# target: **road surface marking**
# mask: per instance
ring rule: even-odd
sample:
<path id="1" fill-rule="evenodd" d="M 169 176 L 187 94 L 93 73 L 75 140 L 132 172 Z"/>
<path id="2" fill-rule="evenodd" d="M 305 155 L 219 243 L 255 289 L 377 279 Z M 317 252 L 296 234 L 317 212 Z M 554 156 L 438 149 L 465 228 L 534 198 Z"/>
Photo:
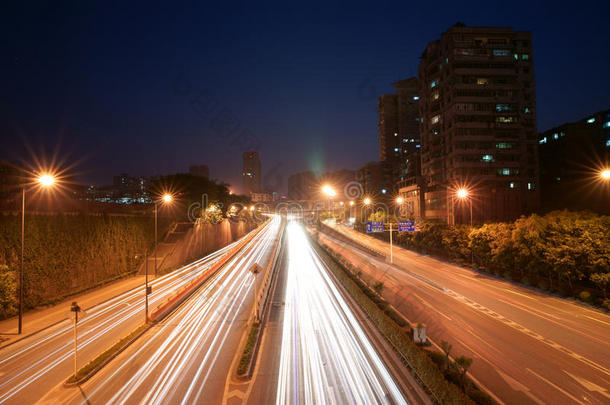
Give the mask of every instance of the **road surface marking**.
<path id="1" fill-rule="evenodd" d="M 599 386 L 594 383 L 589 381 L 584 378 L 576 376 L 572 374 L 565 370 L 562 370 L 571 377 L 588 390 L 592 392 L 598 392 L 602 395 L 609 399 L 610 399 L 610 396 L 607 389 Z"/>
<path id="2" fill-rule="evenodd" d="M 580 404 L 585 405 L 584 402 L 580 401 L 580 400 L 564 390 L 550 381 L 536 373 L 527 367 L 526 370 L 548 384 L 556 389 L 568 397 L 573 401 Z"/>
<path id="3" fill-rule="evenodd" d="M 584 315 L 585 317 L 598 322 L 605 324 L 610 326 L 610 323 L 606 322 L 603 321 L 589 316 L 588 315 Z"/>
<path id="4" fill-rule="evenodd" d="M 521 296 L 527 298 L 531 300 L 537 301 L 537 299 L 524 294 L 513 291 L 509 289 L 502 288 L 502 290 L 506 291 L 507 292 Z"/>
<path id="5" fill-rule="evenodd" d="M 538 404 L 543 405 L 546 404 L 533 394 L 531 393 L 529 388 L 521 383 L 510 376 L 504 373 L 499 369 L 492 365 L 496 370 L 502 379 L 515 391 L 521 391 L 531 399 Z"/>

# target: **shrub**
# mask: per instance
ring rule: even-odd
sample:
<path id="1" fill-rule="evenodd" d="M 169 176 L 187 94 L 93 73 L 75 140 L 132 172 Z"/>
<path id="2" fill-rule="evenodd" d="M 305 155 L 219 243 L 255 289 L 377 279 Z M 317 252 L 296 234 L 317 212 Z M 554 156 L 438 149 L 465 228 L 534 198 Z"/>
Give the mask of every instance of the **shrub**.
<path id="1" fill-rule="evenodd" d="M 531 286 L 531 282 L 529 277 L 528 276 L 524 276 L 521 280 L 521 284 L 522 283 L 529 286 L 530 284 Z"/>
<path id="2" fill-rule="evenodd" d="M 540 280 L 539 280 L 537 284 L 540 289 L 544 290 L 548 290 L 549 288 L 549 284 L 546 280 L 542 279 Z"/>
<path id="3" fill-rule="evenodd" d="M 474 402 L 479 405 L 493 405 L 496 403 L 494 399 L 488 394 L 485 392 L 478 389 L 470 389 L 467 394 L 473 401 Z"/>
<path id="4" fill-rule="evenodd" d="M 579 294 L 580 301 L 581 300 L 587 302 L 591 302 L 591 294 L 587 291 L 581 291 Z"/>

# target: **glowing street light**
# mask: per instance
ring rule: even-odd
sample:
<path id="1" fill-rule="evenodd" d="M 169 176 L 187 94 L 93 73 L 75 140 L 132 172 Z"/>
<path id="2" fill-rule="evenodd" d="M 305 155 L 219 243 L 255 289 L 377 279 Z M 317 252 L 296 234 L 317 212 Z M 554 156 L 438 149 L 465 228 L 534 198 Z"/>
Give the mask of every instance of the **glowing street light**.
<path id="1" fill-rule="evenodd" d="M 610 180 L 610 169 L 605 169 L 600 172 L 600 177 L 604 180 Z"/>
<path id="2" fill-rule="evenodd" d="M 24 294 L 24 260 L 25 220 L 25 205 L 26 189 L 25 185 L 22 189 L 22 207 L 21 230 L 21 257 L 19 281 L 19 297 L 18 320 L 18 334 L 22 334 L 22 326 Z M 46 172 L 39 174 L 36 178 L 36 182 L 45 189 L 51 188 L 57 181 L 56 175 Z"/>
<path id="3" fill-rule="evenodd" d="M 156 278 L 157 276 L 157 256 L 158 234 L 158 207 L 159 203 L 168 204 L 172 203 L 174 199 L 172 195 L 168 193 L 164 193 L 159 200 L 154 203 L 155 213 L 155 241 L 154 254 L 155 252 L 154 261 L 154 272 Z"/>
<path id="4" fill-rule="evenodd" d="M 255 205 L 251 205 L 249 208 L 250 211 L 253 211 L 255 207 L 253 206 Z"/>
<path id="5" fill-rule="evenodd" d="M 349 204 L 350 206 L 354 206 L 355 202 L 354 201 L 350 201 Z"/>
<path id="6" fill-rule="evenodd" d="M 401 204 L 405 201 L 404 200 L 402 197 L 397 197 L 396 199 L 396 203 L 400 205 Z"/>
<path id="7" fill-rule="evenodd" d="M 372 202 L 370 198 L 366 197 L 363 201 L 365 205 L 370 205 Z"/>
<path id="8" fill-rule="evenodd" d="M 472 227 L 473 223 L 472 198 L 469 197 L 470 193 L 469 192 L 466 188 L 460 188 L 456 191 L 456 195 L 459 199 L 463 200 L 467 199 L 469 200 L 470 208 L 470 226 Z M 455 226 L 455 221 L 454 214 L 453 215 L 453 223 Z M 452 203 L 452 212 L 454 208 Z"/>
<path id="9" fill-rule="evenodd" d="M 53 185 L 56 181 L 56 177 L 50 174 L 46 173 L 41 175 L 37 178 L 38 183 L 44 187 L 49 187 Z"/>

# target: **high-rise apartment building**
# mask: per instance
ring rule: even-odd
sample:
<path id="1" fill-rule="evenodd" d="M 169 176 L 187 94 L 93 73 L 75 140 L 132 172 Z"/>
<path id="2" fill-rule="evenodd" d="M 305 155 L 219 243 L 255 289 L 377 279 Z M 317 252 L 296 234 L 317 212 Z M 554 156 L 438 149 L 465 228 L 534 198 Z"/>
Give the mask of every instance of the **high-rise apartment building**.
<path id="1" fill-rule="evenodd" d="M 418 71 L 422 171 L 424 182 L 425 217 L 465 223 L 469 221 L 469 203 L 472 202 L 474 221 L 511 219 L 535 209 L 539 205 L 536 120 L 536 106 L 532 42 L 531 32 L 521 32 L 508 28 L 470 27 L 457 24 L 441 35 L 440 39 L 429 43 L 423 53 Z M 462 187 L 468 189 L 468 198 L 457 199 L 456 190 Z"/>
<path id="2" fill-rule="evenodd" d="M 607 180 L 600 178 L 600 171 L 610 167 L 610 110 L 605 110 L 587 116 L 576 122 L 566 123 L 548 130 L 538 135 L 538 146 L 540 165 L 540 182 L 541 204 L 545 210 L 560 209 L 586 209 L 610 215 L 610 185 Z"/>
<path id="3" fill-rule="evenodd" d="M 409 78 L 392 84 L 397 89 L 397 94 L 386 94 L 379 97 L 378 104 L 378 126 L 380 150 L 380 161 L 385 163 L 390 169 L 393 182 L 397 182 L 409 177 L 416 177 L 419 173 L 419 130 L 418 107 L 419 101 L 417 78 Z"/>
<path id="4" fill-rule="evenodd" d="M 244 191 L 245 195 L 250 195 L 250 193 L 257 193 L 261 191 L 261 163 L 258 152 L 254 151 L 247 151 L 243 153 L 243 168 L 242 175 Z"/>

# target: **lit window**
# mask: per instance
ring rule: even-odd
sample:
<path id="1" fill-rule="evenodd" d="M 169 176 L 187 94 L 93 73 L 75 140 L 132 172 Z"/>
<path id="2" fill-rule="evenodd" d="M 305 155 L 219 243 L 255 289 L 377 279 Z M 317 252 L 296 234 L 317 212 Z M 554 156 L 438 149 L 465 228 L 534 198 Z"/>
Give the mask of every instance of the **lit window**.
<path id="1" fill-rule="evenodd" d="M 534 187 L 534 183 L 528 182 L 527 184 L 527 188 L 528 190 L 532 190 L 536 187 Z"/>
<path id="2" fill-rule="evenodd" d="M 512 111 L 512 107 L 508 104 L 496 104 L 496 110 L 497 112 Z"/>
<path id="3" fill-rule="evenodd" d="M 522 60 L 529 60 L 529 55 L 527 54 L 522 54 L 521 56 Z"/>
<path id="4" fill-rule="evenodd" d="M 493 162 L 494 160 L 493 156 L 491 155 L 483 155 L 481 159 L 482 161 L 487 162 Z"/>
<path id="5" fill-rule="evenodd" d="M 508 123 L 517 122 L 517 121 L 516 117 L 510 117 L 512 116 L 505 117 L 507 116 L 496 117 L 496 122 L 501 123 Z"/>
<path id="6" fill-rule="evenodd" d="M 547 142 L 547 138 L 545 137 L 539 140 L 539 144 L 546 144 Z"/>
<path id="7" fill-rule="evenodd" d="M 517 60 L 519 59 L 518 54 L 514 54 L 514 59 Z"/>
<path id="8" fill-rule="evenodd" d="M 507 143 L 501 142 L 503 143 L 497 143 L 496 146 L 497 149 L 510 149 L 514 148 L 514 144 L 512 143 Z"/>
<path id="9" fill-rule="evenodd" d="M 400 148 L 394 148 L 394 152 L 399 152 L 400 150 Z"/>
<path id="10" fill-rule="evenodd" d="M 448 63 L 448 58 L 445 58 L 445 63 Z"/>
<path id="11" fill-rule="evenodd" d="M 524 113 L 527 114 L 531 113 L 531 109 L 529 107 L 525 107 L 524 109 Z"/>
<path id="12" fill-rule="evenodd" d="M 606 122 L 603 124 L 603 128 L 610 128 L 610 121 Z"/>
<path id="13" fill-rule="evenodd" d="M 610 147 L 610 140 L 606 140 L 606 144 L 605 142 L 606 147 Z"/>
<path id="14" fill-rule="evenodd" d="M 510 188 L 513 189 L 515 188 L 515 182 L 510 182 L 509 185 Z"/>
<path id="15" fill-rule="evenodd" d="M 594 123 L 595 121 L 595 117 L 591 117 L 593 118 L 589 118 L 587 121 L 587 123 Z"/>
<path id="16" fill-rule="evenodd" d="M 419 100 L 419 97 L 418 96 L 414 96 L 413 99 L 414 100 Z"/>
<path id="17" fill-rule="evenodd" d="M 498 49 L 494 49 L 493 51 L 493 55 L 496 56 L 506 56 L 510 55 L 510 51 L 508 50 L 503 50 L 505 49 L 500 50 Z"/>
<path id="18" fill-rule="evenodd" d="M 438 80 L 435 80 L 430 83 L 430 88 L 434 88 L 437 84 L 438 86 Z"/>
<path id="19" fill-rule="evenodd" d="M 437 100 L 439 97 L 439 93 L 440 92 L 436 91 L 432 94 L 432 100 Z"/>
<path id="20" fill-rule="evenodd" d="M 381 190 L 382 195 L 383 194 L 386 194 L 387 192 L 387 191 L 385 188 Z"/>
<path id="21" fill-rule="evenodd" d="M 477 84 L 480 85 L 487 85 L 488 83 L 488 79 L 486 78 L 477 78 Z"/>
<path id="22" fill-rule="evenodd" d="M 565 137 L 565 132 L 560 132 L 560 137 Z"/>
<path id="23" fill-rule="evenodd" d="M 394 133 L 395 138 L 397 136 L 399 135 L 396 133 Z"/>
<path id="24" fill-rule="evenodd" d="M 440 118 L 440 117 L 441 116 L 437 115 L 431 118 L 431 124 L 435 124 L 439 122 Z"/>
<path id="25" fill-rule="evenodd" d="M 510 169 L 506 168 L 503 168 L 498 170 L 499 174 L 500 174 L 504 176 L 509 176 L 510 174 Z"/>
<path id="26" fill-rule="evenodd" d="M 554 133 L 553 135 L 553 139 L 557 140 L 558 138 L 559 140 L 559 135 L 558 133 Z"/>
<path id="27" fill-rule="evenodd" d="M 417 143 L 416 148 L 420 148 L 420 145 L 418 144 Z"/>

